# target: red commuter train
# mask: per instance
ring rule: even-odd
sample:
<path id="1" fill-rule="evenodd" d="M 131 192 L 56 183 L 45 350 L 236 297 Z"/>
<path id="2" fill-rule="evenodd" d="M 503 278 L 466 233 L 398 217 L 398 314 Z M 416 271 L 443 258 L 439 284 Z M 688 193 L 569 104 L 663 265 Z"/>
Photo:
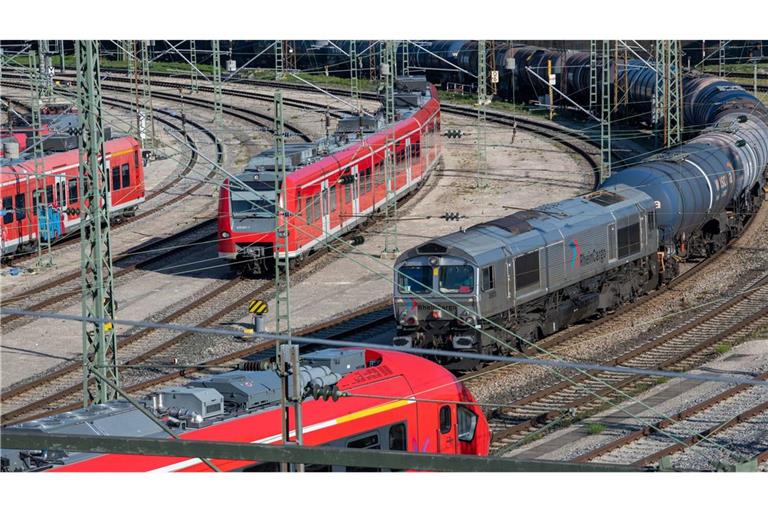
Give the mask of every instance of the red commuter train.
<path id="1" fill-rule="evenodd" d="M 337 401 L 308 398 L 302 403 L 303 444 L 366 449 L 484 456 L 488 454 L 491 434 L 482 410 L 465 386 L 450 372 L 433 362 L 413 355 L 383 350 L 357 349 L 325 349 L 301 356 L 301 378 L 305 396 L 312 390 L 337 390 L 343 394 Z M 143 405 L 174 429 L 182 439 L 273 444 L 281 444 L 280 380 L 275 371 L 246 371 L 238 370 L 192 381 L 185 386 L 160 390 L 144 398 Z M 201 472 L 212 470 L 199 459 L 181 457 L 72 453 L 2 449 L 3 471 L 110 472 Z M 159 427 L 125 401 L 117 401 L 8 427 L 8 431 L 159 437 L 168 437 Z M 276 471 L 277 463 L 213 459 L 213 463 L 222 471 Z M 331 465 L 307 465 L 307 471 L 376 471 L 380 468 L 347 468 Z M 291 415 L 291 440 L 295 435 L 293 419 Z"/>
<path id="2" fill-rule="evenodd" d="M 367 217 L 386 206 L 387 192 L 384 168 L 385 144 L 392 130 L 383 123 L 382 112 L 374 116 L 351 116 L 340 120 L 335 135 L 312 144 L 286 144 L 286 197 L 278 199 L 280 205 L 291 214 L 287 218 L 288 250 L 290 259 L 303 257 L 328 239 L 346 233 L 365 221 Z M 268 150 L 253 158 L 235 183 L 227 179 L 220 190 L 218 220 L 219 256 L 234 263 L 246 273 L 259 273 L 269 269 L 274 253 L 275 204 L 274 183 L 277 178 L 274 166 L 274 151 Z M 432 169 L 441 162 L 442 148 L 440 140 L 440 105 L 435 88 L 422 77 L 400 77 L 396 82 L 395 105 L 397 114 L 394 131 L 396 197 L 400 198 L 421 185 Z"/>
<path id="3" fill-rule="evenodd" d="M 42 158 L 36 171 L 34 159 L 4 159 L 0 168 L 0 195 L 2 203 L 2 238 L 0 245 L 2 257 L 6 258 L 34 249 L 39 241 L 49 239 L 53 242 L 79 229 L 81 200 L 82 195 L 78 181 L 79 150 L 72 150 L 49 154 Z M 106 141 L 107 163 L 109 170 L 109 194 L 107 198 L 113 216 L 132 214 L 145 199 L 144 172 L 141 149 L 138 140 L 125 136 Z"/>

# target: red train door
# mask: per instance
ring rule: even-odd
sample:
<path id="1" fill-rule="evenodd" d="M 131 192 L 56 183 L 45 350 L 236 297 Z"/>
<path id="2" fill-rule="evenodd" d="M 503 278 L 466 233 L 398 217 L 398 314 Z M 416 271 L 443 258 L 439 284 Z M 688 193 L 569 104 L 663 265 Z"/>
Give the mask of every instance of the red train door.
<path id="1" fill-rule="evenodd" d="M 437 447 L 439 453 L 443 453 L 452 454 L 456 453 L 456 446 L 455 411 L 452 405 L 443 405 L 438 410 L 438 416 Z"/>

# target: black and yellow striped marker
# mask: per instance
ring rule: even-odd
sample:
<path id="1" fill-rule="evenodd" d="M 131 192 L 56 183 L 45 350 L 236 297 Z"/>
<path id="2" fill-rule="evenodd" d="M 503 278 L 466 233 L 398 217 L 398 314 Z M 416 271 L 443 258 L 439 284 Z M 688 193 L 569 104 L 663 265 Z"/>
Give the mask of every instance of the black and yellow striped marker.
<path id="1" fill-rule="evenodd" d="M 267 302 L 258 299 L 254 299 L 249 302 L 248 308 L 249 312 L 258 315 L 263 315 L 269 311 Z"/>

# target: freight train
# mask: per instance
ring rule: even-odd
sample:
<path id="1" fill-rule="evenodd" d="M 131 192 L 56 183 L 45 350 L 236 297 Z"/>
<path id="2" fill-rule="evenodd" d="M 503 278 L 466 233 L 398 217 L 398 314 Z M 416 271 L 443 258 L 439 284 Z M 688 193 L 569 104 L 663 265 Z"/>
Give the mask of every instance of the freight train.
<path id="1" fill-rule="evenodd" d="M 714 77 L 694 77 L 684 79 L 684 119 L 689 132 L 704 131 L 687 142 L 614 174 L 592 193 L 520 212 L 431 240 L 401 254 L 395 265 L 394 311 L 398 327 L 395 345 L 490 353 L 507 353 L 583 319 L 607 313 L 676 277 L 681 260 L 708 257 L 739 234 L 764 200 L 768 157 L 768 108 L 741 87 Z M 618 72 L 628 73 L 630 105 L 649 106 L 653 95 L 654 71 L 629 65 Z M 569 75 L 568 91 L 582 90 L 583 77 L 576 73 Z"/>
<path id="2" fill-rule="evenodd" d="M 487 456 L 490 443 L 490 429 L 481 409 L 465 386 L 444 368 L 423 358 L 391 351 L 325 349 L 301 356 L 302 410 L 304 444 L 312 446 L 321 445 L 364 449 Z M 140 402 L 156 419 L 171 428 L 181 439 L 276 444 L 281 444 L 280 377 L 272 370 L 236 370 L 194 380 L 186 385 L 162 389 L 147 396 Z M 1 471 L 6 472 L 203 472 L 212 470 L 198 458 L 61 452 L 52 450 L 19 450 L 6 448 L 0 451 Z M 119 400 L 6 427 L 7 431 L 36 433 L 150 437 L 169 437 L 159 426 L 126 401 Z M 277 463 L 213 459 L 212 463 L 222 471 L 258 472 L 279 470 Z M 348 468 L 330 465 L 307 465 L 306 471 L 379 471 L 379 468 Z M 291 440 L 295 439 L 295 425 L 291 416 Z"/>
<path id="3" fill-rule="evenodd" d="M 422 77 L 400 77 L 395 81 L 395 125 L 385 125 L 383 110 L 373 114 L 348 115 L 340 120 L 334 134 L 313 143 L 285 144 L 287 183 L 278 185 L 286 192 L 275 200 L 275 183 L 279 178 L 275 168 L 275 155 L 272 148 L 253 157 L 242 172 L 233 179 L 227 179 L 220 190 L 218 213 L 219 256 L 230 261 L 236 270 L 245 274 L 266 274 L 273 268 L 275 240 L 275 202 L 290 213 L 285 220 L 287 227 L 288 257 L 293 261 L 300 260 L 318 248 L 326 241 L 351 231 L 363 223 L 372 215 L 421 186 L 435 167 L 440 165 L 442 153 L 440 137 L 440 107 L 435 88 Z M 391 192 L 388 196 L 385 172 L 385 151 L 388 146 L 392 148 L 394 163 Z"/>

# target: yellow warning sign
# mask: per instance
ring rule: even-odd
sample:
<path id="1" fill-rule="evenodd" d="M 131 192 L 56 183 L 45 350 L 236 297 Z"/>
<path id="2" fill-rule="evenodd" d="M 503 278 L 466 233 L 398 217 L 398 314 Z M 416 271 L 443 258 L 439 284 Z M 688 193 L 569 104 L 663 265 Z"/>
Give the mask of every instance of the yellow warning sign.
<path id="1" fill-rule="evenodd" d="M 248 308 L 249 312 L 258 315 L 264 314 L 268 312 L 268 306 L 266 302 L 258 299 L 254 299 L 249 302 Z"/>

